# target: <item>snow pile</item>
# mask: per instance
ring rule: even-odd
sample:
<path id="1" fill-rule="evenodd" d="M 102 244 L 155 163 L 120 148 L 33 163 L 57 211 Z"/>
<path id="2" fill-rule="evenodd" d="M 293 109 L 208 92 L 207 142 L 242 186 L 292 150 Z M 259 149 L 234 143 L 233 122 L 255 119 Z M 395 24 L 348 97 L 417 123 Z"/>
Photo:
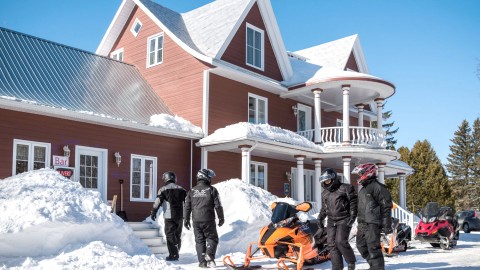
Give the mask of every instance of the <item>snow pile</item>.
<path id="1" fill-rule="evenodd" d="M 203 132 L 201 128 L 194 125 L 190 122 L 179 116 L 174 116 L 166 114 L 158 114 L 150 116 L 150 126 L 161 127 L 167 129 L 180 131 L 198 134 L 203 135 Z"/>
<path id="2" fill-rule="evenodd" d="M 150 254 L 148 248 L 137 238 L 132 234 L 132 230 L 119 217 L 111 214 L 107 205 L 103 203 L 98 192 L 85 189 L 78 183 L 67 179 L 51 169 L 43 169 L 14 176 L 0 181 L 0 213 L 0 256 L 45 256 L 55 254 L 68 245 L 85 244 L 95 241 L 101 241 L 108 245 L 115 246 L 129 254 Z"/>
<path id="3" fill-rule="evenodd" d="M 299 135 L 294 132 L 266 124 L 254 124 L 243 122 L 235 124 L 219 129 L 207 137 L 200 140 L 201 144 L 217 143 L 222 142 L 242 139 L 261 140 L 267 140 L 290 144 L 307 148 L 312 148 L 317 149 L 320 147 L 303 136 Z"/>

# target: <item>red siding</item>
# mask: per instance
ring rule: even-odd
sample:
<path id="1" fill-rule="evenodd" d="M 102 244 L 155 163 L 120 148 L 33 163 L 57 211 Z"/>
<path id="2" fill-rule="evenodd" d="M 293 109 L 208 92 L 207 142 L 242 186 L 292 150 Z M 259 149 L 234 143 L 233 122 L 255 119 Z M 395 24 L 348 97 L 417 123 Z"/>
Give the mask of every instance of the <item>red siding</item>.
<path id="1" fill-rule="evenodd" d="M 180 184 L 189 190 L 190 182 L 190 140 L 180 139 L 142 133 L 49 117 L 0 109 L 0 153 L 0 179 L 12 176 L 13 146 L 13 140 L 17 139 L 47 143 L 51 143 L 51 155 L 63 155 L 63 146 L 68 144 L 71 151 L 69 163 L 71 167 L 75 167 L 75 145 L 108 149 L 108 163 L 107 198 L 111 199 L 114 194 L 118 195 L 118 211 L 120 206 L 120 190 L 119 179 L 125 179 L 124 188 L 124 208 L 130 221 L 139 221 L 148 216 L 152 206 L 152 202 L 130 202 L 130 155 L 134 154 L 157 157 L 157 168 L 158 172 L 157 189 L 163 184 L 161 176 L 164 171 L 172 171 L 176 172 Z M 122 162 L 118 168 L 113 153 L 119 151 L 122 156 Z M 193 167 L 200 167 L 196 163 Z"/>
<path id="2" fill-rule="evenodd" d="M 124 49 L 124 61 L 135 65 L 144 77 L 172 111 L 174 113 L 190 121 L 197 126 L 202 126 L 203 76 L 203 71 L 209 67 L 209 65 L 200 61 L 187 52 L 176 43 L 164 32 L 164 42 L 163 63 L 146 69 L 147 57 L 147 43 L 148 37 L 158 34 L 164 31 L 145 14 L 142 10 L 135 8 L 125 27 L 115 45 L 112 49 L 112 51 L 122 48 Z M 142 27 L 137 37 L 134 37 L 130 30 L 136 18 L 141 21 Z"/>
<path id="3" fill-rule="evenodd" d="M 241 67 L 279 81 L 283 81 L 282 75 L 271 44 L 269 35 L 267 31 L 257 3 L 255 3 L 244 20 L 227 48 L 221 58 L 221 59 Z M 246 22 L 264 31 L 264 71 L 246 65 Z"/>

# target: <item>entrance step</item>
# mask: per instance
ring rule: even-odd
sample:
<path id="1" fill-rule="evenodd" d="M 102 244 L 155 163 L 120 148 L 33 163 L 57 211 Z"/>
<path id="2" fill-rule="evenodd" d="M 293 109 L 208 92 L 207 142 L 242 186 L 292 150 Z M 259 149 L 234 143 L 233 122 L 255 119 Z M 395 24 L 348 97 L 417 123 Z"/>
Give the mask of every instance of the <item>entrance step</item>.
<path id="1" fill-rule="evenodd" d="M 158 228 L 154 227 L 151 223 L 145 222 L 126 222 L 132 229 L 135 236 L 139 237 L 148 247 L 153 254 L 157 256 L 165 257 L 168 255 L 168 251 L 165 238 L 161 235 Z"/>

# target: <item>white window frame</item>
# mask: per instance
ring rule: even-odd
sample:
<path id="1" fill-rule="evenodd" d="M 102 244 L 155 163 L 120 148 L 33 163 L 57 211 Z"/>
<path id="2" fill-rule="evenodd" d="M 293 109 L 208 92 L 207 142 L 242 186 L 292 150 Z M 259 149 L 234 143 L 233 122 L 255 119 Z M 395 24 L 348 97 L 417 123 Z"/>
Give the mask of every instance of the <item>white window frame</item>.
<path id="1" fill-rule="evenodd" d="M 164 46 L 164 34 L 163 32 L 149 37 L 148 36 L 147 43 L 147 53 L 146 66 L 147 68 L 155 66 L 163 63 L 164 55 L 163 56 Z M 150 44 L 152 39 L 156 39 L 155 45 L 156 47 L 153 53 L 155 54 L 155 58 L 154 56 L 155 61 L 156 61 L 158 54 L 159 49 L 158 38 L 161 37 L 162 37 L 161 52 L 162 57 L 160 62 L 154 62 L 152 65 L 150 62 Z"/>
<path id="2" fill-rule="evenodd" d="M 136 18 L 131 28 L 130 27 L 130 31 L 136 38 L 141 29 L 143 25 L 138 18 Z M 139 27 L 138 31 L 135 31 L 135 29 L 137 25 L 140 25 L 140 29 Z"/>
<path id="3" fill-rule="evenodd" d="M 264 32 L 263 30 L 248 23 L 246 23 L 246 30 L 245 35 L 246 33 L 245 40 L 245 50 L 246 48 L 245 55 L 245 62 L 247 66 L 250 66 L 260 70 L 264 71 L 264 65 L 265 67 L 264 60 L 264 46 L 265 48 L 264 42 L 265 38 L 264 37 Z M 248 41 L 248 30 L 250 29 L 254 31 L 254 35 L 255 37 L 255 32 L 257 32 L 261 34 L 261 49 L 260 47 L 261 53 L 261 65 L 257 67 L 254 63 L 255 63 L 255 54 L 252 55 L 252 57 L 253 63 L 249 63 L 248 62 L 248 46 L 249 48 Z M 254 50 L 258 48 L 253 47 Z M 253 42 L 255 43 L 255 39 Z"/>
<path id="4" fill-rule="evenodd" d="M 263 166 L 264 168 L 264 187 L 261 187 L 265 190 L 268 190 L 268 163 L 258 162 L 251 161 L 250 164 L 250 166 L 254 165 L 255 167 L 255 175 L 254 177 L 255 181 L 254 185 L 258 187 L 258 166 Z M 249 182 L 250 184 L 250 180 L 249 178 Z M 250 171 L 250 168 L 249 169 Z"/>
<path id="5" fill-rule="evenodd" d="M 131 154 L 130 163 L 130 200 L 140 202 L 152 202 L 155 200 L 157 192 L 157 157 L 147 156 L 143 155 Z M 133 159 L 139 159 L 141 160 L 140 193 L 140 198 L 135 198 L 132 196 L 133 172 Z M 145 180 L 144 178 L 145 174 L 145 160 L 152 160 L 153 162 L 152 182 L 151 191 L 151 198 L 144 198 L 144 194 Z"/>
<path id="6" fill-rule="evenodd" d="M 32 171 L 34 162 L 33 158 L 34 158 L 33 152 L 34 146 L 46 147 L 45 156 L 45 168 L 50 168 L 51 152 L 51 144 L 42 142 L 23 140 L 18 139 L 14 139 L 13 143 L 12 174 L 12 175 L 16 175 L 16 167 L 17 145 L 19 144 L 28 145 L 29 147 L 28 164 L 28 171 Z"/>
<path id="7" fill-rule="evenodd" d="M 255 122 L 251 124 L 262 124 L 264 123 L 259 123 L 259 114 L 258 107 L 259 109 L 258 102 L 260 100 L 261 100 L 265 102 L 265 113 L 264 111 L 265 117 L 265 124 L 269 123 L 268 122 L 268 98 L 267 98 L 250 93 L 248 94 L 247 111 L 247 122 L 250 122 L 249 116 L 250 112 L 249 102 L 250 98 L 254 98 L 255 100 L 255 106 L 256 110 L 255 111 Z"/>
<path id="8" fill-rule="evenodd" d="M 125 49 L 121 48 L 119 49 L 118 49 L 114 51 L 110 54 L 110 58 L 111 58 L 115 60 L 123 62 L 124 56 L 124 50 Z"/>

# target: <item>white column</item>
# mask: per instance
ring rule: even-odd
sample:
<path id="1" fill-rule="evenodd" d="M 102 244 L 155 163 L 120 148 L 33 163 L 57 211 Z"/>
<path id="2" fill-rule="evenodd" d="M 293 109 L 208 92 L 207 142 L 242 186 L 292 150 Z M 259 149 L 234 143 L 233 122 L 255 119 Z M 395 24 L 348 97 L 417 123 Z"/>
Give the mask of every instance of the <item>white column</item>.
<path id="1" fill-rule="evenodd" d="M 249 145 L 240 145 L 239 148 L 241 149 L 242 157 L 241 178 L 243 182 L 249 183 L 250 179 L 250 150 L 251 146 Z"/>
<path id="2" fill-rule="evenodd" d="M 375 99 L 375 100 L 377 104 L 377 129 L 381 131 L 383 131 L 383 103 L 384 99 L 382 99 L 378 98 L 380 99 Z"/>
<path id="3" fill-rule="evenodd" d="M 341 144 L 348 145 L 350 144 L 349 119 L 349 95 L 350 85 L 342 85 L 343 95 L 343 143 Z"/>
<path id="4" fill-rule="evenodd" d="M 397 173 L 397 174 L 399 178 L 399 204 L 402 208 L 406 209 L 406 181 L 405 174 L 403 173 Z"/>
<path id="5" fill-rule="evenodd" d="M 322 159 L 318 158 L 315 158 L 313 159 L 315 167 L 314 186 L 317 187 L 316 190 L 316 195 L 317 193 L 316 199 L 317 197 L 316 201 L 318 208 L 319 211 L 322 206 L 321 204 L 322 200 L 322 189 L 321 185 L 319 181 L 320 175 L 321 177 L 321 172 L 322 168 L 321 167 L 322 163 Z"/>
<path id="6" fill-rule="evenodd" d="M 378 170 L 378 174 L 377 178 L 378 182 L 383 183 L 381 184 L 385 184 L 385 163 L 377 163 Z"/>
<path id="7" fill-rule="evenodd" d="M 201 168 L 208 168 L 208 151 L 204 148 L 202 148 L 201 151 Z"/>
<path id="8" fill-rule="evenodd" d="M 296 180 L 297 200 L 302 203 L 305 199 L 304 194 L 304 162 L 305 156 L 303 155 L 295 155 L 295 157 L 297 161 L 297 177 L 296 175 L 297 182 Z"/>
<path id="9" fill-rule="evenodd" d="M 359 127 L 363 127 L 364 125 L 364 104 L 357 104 L 356 106 L 358 110 L 358 125 Z"/>
<path id="10" fill-rule="evenodd" d="M 343 175 L 344 175 L 343 179 L 343 183 L 350 184 L 351 184 L 351 180 L 350 173 L 351 172 L 350 167 L 351 156 L 344 156 L 342 157 L 343 163 Z"/>
<path id="11" fill-rule="evenodd" d="M 323 90 L 319 88 L 317 88 L 312 90 L 312 91 L 314 95 L 314 102 L 315 120 L 314 141 L 316 144 L 320 144 L 321 142 L 320 130 L 321 126 L 321 94 Z"/>

